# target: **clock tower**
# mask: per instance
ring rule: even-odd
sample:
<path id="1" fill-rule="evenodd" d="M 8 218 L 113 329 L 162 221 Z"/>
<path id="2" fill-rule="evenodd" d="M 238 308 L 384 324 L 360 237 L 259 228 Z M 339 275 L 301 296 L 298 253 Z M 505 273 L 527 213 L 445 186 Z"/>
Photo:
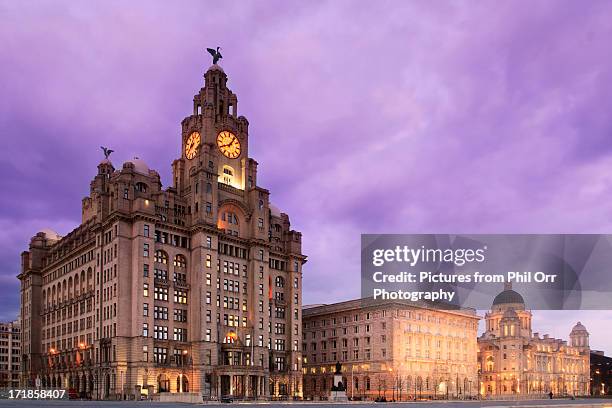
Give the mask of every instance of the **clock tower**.
<path id="1" fill-rule="evenodd" d="M 248 157 L 248 120 L 243 116 L 237 116 L 237 97 L 227 86 L 227 76 L 221 67 L 214 63 L 204 75 L 205 84 L 193 98 L 193 113 L 182 120 L 181 145 L 181 157 L 173 162 L 174 187 L 178 193 L 189 201 L 188 211 L 194 216 L 193 221 L 201 220 L 215 223 L 217 216 L 214 209 L 216 200 L 215 187 L 218 183 L 244 197 L 248 198 L 248 190 L 256 185 L 256 162 Z"/>

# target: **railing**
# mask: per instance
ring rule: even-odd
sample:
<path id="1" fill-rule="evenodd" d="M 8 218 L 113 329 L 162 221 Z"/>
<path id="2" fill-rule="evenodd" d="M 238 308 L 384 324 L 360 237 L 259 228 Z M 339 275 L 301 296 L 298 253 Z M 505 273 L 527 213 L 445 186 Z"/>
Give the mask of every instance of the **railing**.
<path id="1" fill-rule="evenodd" d="M 175 286 L 187 289 L 191 288 L 190 287 L 190 286 L 186 281 L 180 280 L 175 280 L 174 283 Z"/>
<path id="2" fill-rule="evenodd" d="M 227 191 L 227 192 L 241 196 L 243 195 L 243 190 L 239 189 L 227 184 L 220 182 L 218 182 L 218 187 L 220 190 Z"/>

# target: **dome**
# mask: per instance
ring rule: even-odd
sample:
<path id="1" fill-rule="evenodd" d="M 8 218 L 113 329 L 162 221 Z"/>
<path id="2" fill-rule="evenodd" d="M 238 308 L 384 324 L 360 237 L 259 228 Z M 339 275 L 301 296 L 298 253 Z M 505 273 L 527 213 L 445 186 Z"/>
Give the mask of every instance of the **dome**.
<path id="1" fill-rule="evenodd" d="M 518 318 L 518 316 L 516 312 L 513 308 L 508 308 L 504 313 L 502 318 Z"/>
<path id="2" fill-rule="evenodd" d="M 55 231 L 51 229 L 47 228 L 40 231 L 39 233 L 41 233 L 45 234 L 45 238 L 49 240 L 55 241 L 59 241 L 61 238 L 61 236 Z"/>
<path id="3" fill-rule="evenodd" d="M 216 70 L 224 73 L 224 71 L 219 65 L 215 64 L 214 64 L 207 70 L 209 71 Z"/>
<path id="4" fill-rule="evenodd" d="M 133 159 L 125 163 L 132 163 L 134 167 L 134 171 L 145 175 L 149 175 L 149 168 L 147 164 L 141 159 L 137 157 L 134 157 Z"/>
<path id="5" fill-rule="evenodd" d="M 585 332 L 587 331 L 586 327 L 582 324 L 580 323 L 582 322 L 577 322 L 575 326 L 572 328 L 572 332 Z"/>
<path id="6" fill-rule="evenodd" d="M 524 304 L 524 300 L 522 296 L 512 289 L 508 289 L 503 291 L 496 296 L 493 301 L 493 305 L 510 304 Z"/>
<path id="7" fill-rule="evenodd" d="M 269 208 L 270 206 L 271 215 L 275 217 L 281 217 L 281 210 L 276 206 L 271 203 L 270 204 Z"/>

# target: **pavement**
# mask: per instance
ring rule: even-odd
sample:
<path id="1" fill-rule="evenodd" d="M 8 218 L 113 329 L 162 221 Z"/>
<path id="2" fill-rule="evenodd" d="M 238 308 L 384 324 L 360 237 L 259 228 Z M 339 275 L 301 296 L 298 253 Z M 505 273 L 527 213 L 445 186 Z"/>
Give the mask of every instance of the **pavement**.
<path id="1" fill-rule="evenodd" d="M 370 407 L 387 408 L 401 407 L 406 408 L 416 408 L 415 405 L 423 405 L 427 408 L 511 408 L 515 407 L 528 408 L 544 407 L 549 408 L 612 408 L 612 399 L 578 399 L 574 400 L 558 399 L 554 400 L 523 400 L 517 401 L 497 400 L 475 401 L 428 401 L 384 403 L 365 402 L 343 403 L 308 402 L 267 402 L 226 404 L 216 403 L 196 404 L 198 405 L 230 407 L 232 405 L 263 405 L 270 408 L 281 407 L 286 408 L 286 405 L 306 405 L 313 408 L 339 408 L 345 406 L 356 405 L 360 408 L 366 406 Z M 59 407 L 115 408 L 154 407 L 158 408 L 187 407 L 194 404 L 141 401 L 92 401 L 70 400 L 18 400 L 0 399 L 0 408 Z"/>

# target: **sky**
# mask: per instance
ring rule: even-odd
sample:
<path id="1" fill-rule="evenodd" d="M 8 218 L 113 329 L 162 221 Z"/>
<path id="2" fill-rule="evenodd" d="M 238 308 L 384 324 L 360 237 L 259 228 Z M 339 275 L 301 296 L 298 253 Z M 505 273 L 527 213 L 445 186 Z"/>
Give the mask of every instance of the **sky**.
<path id="1" fill-rule="evenodd" d="M 205 47 L 221 46 L 229 87 L 238 95 L 238 110 L 250 123 L 249 154 L 259 162 L 258 183 L 271 191 L 271 201 L 291 216 L 292 227 L 303 232 L 303 252 L 309 256 L 304 269 L 304 303 L 326 303 L 359 297 L 360 235 L 366 233 L 609 233 L 612 229 L 612 120 L 612 57 L 608 49 L 612 31 L 612 3 L 604 1 L 378 1 L 163 2 L 159 1 L 105 2 L 0 0 L 0 231 L 0 320 L 10 320 L 18 314 L 20 254 L 36 232 L 48 227 L 65 235 L 80 223 L 81 199 L 89 193 L 89 184 L 102 157 L 100 145 L 112 147 L 115 167 L 137 155 L 171 184 L 171 161 L 180 156 L 180 121 L 191 112 L 193 96 L 203 84 L 202 75 L 211 63 Z M 612 311 L 534 312 L 534 330 L 565 338 L 578 319 L 590 330 L 592 347 L 612 352 Z"/>

